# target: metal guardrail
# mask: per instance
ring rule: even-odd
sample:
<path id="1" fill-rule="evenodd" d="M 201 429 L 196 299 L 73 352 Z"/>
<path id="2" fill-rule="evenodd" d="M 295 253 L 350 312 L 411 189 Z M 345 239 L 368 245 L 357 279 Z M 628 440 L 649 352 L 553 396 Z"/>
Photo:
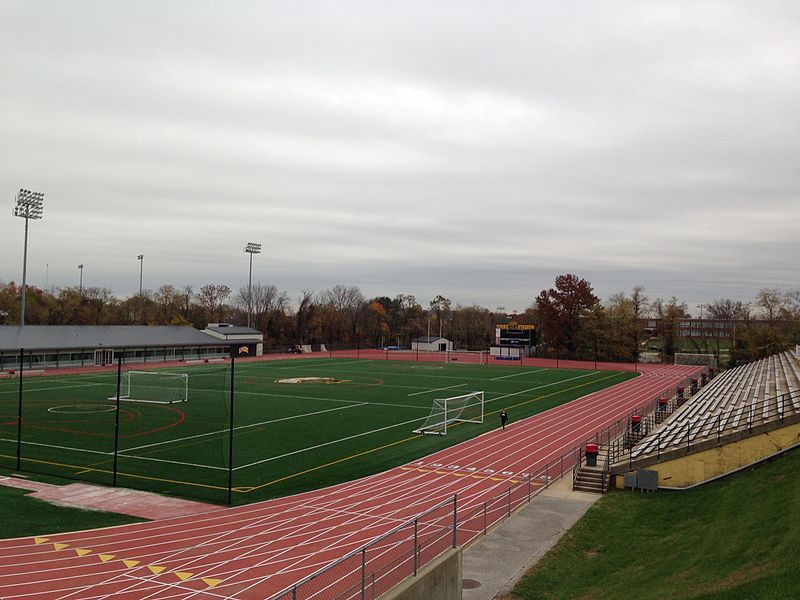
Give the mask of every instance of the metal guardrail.
<path id="1" fill-rule="evenodd" d="M 416 575 L 419 570 L 452 547 L 468 545 L 507 518 L 517 509 L 530 501 L 573 467 L 576 454 L 571 453 L 561 456 L 534 474 L 526 474 L 524 478 L 497 495 L 477 505 L 461 509 L 456 496 L 438 504 L 419 515 L 346 555 L 320 570 L 285 588 L 267 600 L 364 600 L 378 597 L 408 577 Z"/>

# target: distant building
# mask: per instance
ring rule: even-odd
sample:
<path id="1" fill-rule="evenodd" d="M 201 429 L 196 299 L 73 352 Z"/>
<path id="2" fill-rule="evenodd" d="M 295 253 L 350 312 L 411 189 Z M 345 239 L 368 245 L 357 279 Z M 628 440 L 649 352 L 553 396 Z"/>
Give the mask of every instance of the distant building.
<path id="1" fill-rule="evenodd" d="M 224 340 L 230 344 L 240 344 L 249 346 L 251 354 L 256 356 L 263 354 L 263 334 L 255 328 L 236 326 L 225 323 L 209 323 L 203 332 L 218 339 Z"/>
<path id="2" fill-rule="evenodd" d="M 443 337 L 435 336 L 422 336 L 413 340 L 411 346 L 412 350 L 442 352 L 453 350 L 453 342 Z"/>
<path id="3" fill-rule="evenodd" d="M 232 328 L 224 333 L 197 330 L 190 327 L 170 326 L 47 326 L 27 325 L 23 327 L 15 326 L 0 326 L 0 371 L 19 369 L 20 349 L 23 349 L 23 364 L 25 369 L 55 368 L 69 366 L 100 366 L 112 364 L 121 356 L 125 364 L 138 363 L 151 363 L 186 360 L 197 360 L 228 357 L 231 344 L 246 343 L 256 344 L 261 339 L 258 331 L 247 328 Z"/>

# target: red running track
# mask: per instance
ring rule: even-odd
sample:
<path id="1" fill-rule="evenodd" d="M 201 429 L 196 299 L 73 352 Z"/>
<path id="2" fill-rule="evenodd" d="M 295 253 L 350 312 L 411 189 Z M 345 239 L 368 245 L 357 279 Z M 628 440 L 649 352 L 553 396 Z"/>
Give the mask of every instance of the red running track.
<path id="1" fill-rule="evenodd" d="M 697 373 L 698 367 L 646 366 L 642 376 L 595 393 L 463 443 L 389 471 L 320 490 L 211 513 L 91 531 L 0 541 L 0 599 L 55 599 L 268 598 L 457 493 L 459 516 L 506 492 L 513 483 L 543 472 L 545 465 L 558 465 L 561 457 L 593 435 Z M 467 526 L 459 525 L 459 543 L 469 543 L 483 528 L 474 518 Z"/>

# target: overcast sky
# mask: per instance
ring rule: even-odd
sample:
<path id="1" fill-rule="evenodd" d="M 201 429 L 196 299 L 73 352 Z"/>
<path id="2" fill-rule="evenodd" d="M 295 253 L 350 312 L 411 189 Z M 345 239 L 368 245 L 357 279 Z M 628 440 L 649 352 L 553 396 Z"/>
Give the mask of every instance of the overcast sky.
<path id="1" fill-rule="evenodd" d="M 248 282 L 247 241 L 263 243 L 263 253 L 254 258 L 253 278 L 286 290 L 293 299 L 304 289 L 319 291 L 340 284 L 359 286 L 366 296 L 411 293 L 425 306 L 439 292 L 457 303 L 522 310 L 562 272 L 588 278 L 601 298 L 642 284 L 650 298 L 675 296 L 691 305 L 721 298 L 751 300 L 760 287 L 800 287 L 800 2 L 786 1 L 428 1 L 269 2 L 0 0 L 0 195 L 0 281 L 21 281 L 24 221 L 12 216 L 15 193 L 22 187 L 45 193 L 44 219 L 30 224 L 28 282 L 36 286 L 78 285 L 78 263 L 84 263 L 84 285 L 106 287 L 123 296 L 138 292 L 138 254 L 144 253 L 144 288 L 225 283 L 236 289 Z"/>

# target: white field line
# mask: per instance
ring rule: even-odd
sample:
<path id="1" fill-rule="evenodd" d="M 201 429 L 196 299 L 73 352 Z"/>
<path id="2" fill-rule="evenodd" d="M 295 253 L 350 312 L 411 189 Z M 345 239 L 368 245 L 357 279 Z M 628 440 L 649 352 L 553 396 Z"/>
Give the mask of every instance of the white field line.
<path id="1" fill-rule="evenodd" d="M 303 418 L 320 414 L 362 406 L 367 403 L 358 403 L 347 406 L 343 406 L 307 413 L 274 419 L 246 425 L 242 425 L 234 427 L 234 431 L 244 430 L 249 428 L 297 419 Z M 187 441 L 193 439 L 227 433 L 229 428 L 219 430 L 165 441 L 128 448 L 120 451 L 120 454 L 158 446 L 168 444 Z"/>
<path id="2" fill-rule="evenodd" d="M 542 369 L 538 369 L 525 372 L 516 373 L 492 378 L 488 381 L 496 381 L 524 375 L 528 375 L 536 373 L 540 373 L 540 372 L 549 370 L 547 367 Z"/>
<path id="3" fill-rule="evenodd" d="M 451 389 L 468 385 L 465 383 L 461 383 L 463 384 L 458 384 L 450 386 L 438 388 L 431 389 L 427 389 L 419 392 L 411 393 L 407 395 L 408 397 L 420 395 L 434 392 L 439 391 Z"/>
<path id="4" fill-rule="evenodd" d="M 113 457 L 114 453 L 106 451 L 101 451 L 49 444 L 22 440 L 21 443 L 27 445 L 71 451 L 100 455 L 106 457 Z M 129 456 L 129 458 L 181 465 L 199 468 L 227 470 L 227 468 L 220 467 L 201 464 L 145 457 Z M 16 443 L 16 440 L 4 438 L 0 438 L 0 441 Z M 75 466 L 90 470 L 95 470 L 89 466 L 84 467 L 80 465 Z M 120 450 L 119 454 L 123 453 Z"/>
<path id="5" fill-rule="evenodd" d="M 521 394 L 557 385 L 586 377 L 597 375 L 600 372 L 592 372 L 586 374 L 546 384 L 507 394 L 499 396 L 500 397 L 485 400 L 485 402 L 496 401 Z"/>
<path id="6" fill-rule="evenodd" d="M 356 434 L 346 437 L 290 452 L 285 454 L 260 460 L 234 468 L 234 471 L 269 462 L 308 451 L 376 433 L 401 426 L 404 426 L 424 420 L 421 418 L 411 420 Z M 563 380 L 503 395 L 491 400 L 493 401 L 504 399 L 548 387 L 573 380 L 596 375 L 598 372 L 593 372 Z"/>
<path id="7" fill-rule="evenodd" d="M 330 359 L 327 359 L 327 362 L 322 362 L 311 365 L 300 365 L 289 367 L 281 367 L 282 370 L 292 370 L 308 368 L 310 367 L 315 368 L 323 366 L 333 365 L 335 366 L 348 364 L 351 365 L 355 363 L 356 365 L 360 365 L 368 363 L 373 362 L 373 360 L 365 360 L 356 362 L 357 359 L 347 359 L 340 361 L 334 361 Z"/>
<path id="8" fill-rule="evenodd" d="M 234 468 L 234 471 L 262 464 L 290 456 L 313 450 L 353 439 L 369 435 L 397 427 L 409 425 L 424 420 L 424 418 L 418 418 L 402 422 L 365 432 L 363 432 L 339 439 L 326 442 L 287 453 L 280 455 L 264 459 Z"/>
<path id="9" fill-rule="evenodd" d="M 76 388 L 94 386 L 104 386 L 113 385 L 110 383 L 81 383 L 81 384 L 61 386 L 45 388 L 35 388 L 25 387 L 23 391 L 23 395 L 30 393 Z M 18 394 L 19 392 L 18 388 L 13 390 L 0 390 L 0 394 L 7 393 L 11 393 Z"/>

